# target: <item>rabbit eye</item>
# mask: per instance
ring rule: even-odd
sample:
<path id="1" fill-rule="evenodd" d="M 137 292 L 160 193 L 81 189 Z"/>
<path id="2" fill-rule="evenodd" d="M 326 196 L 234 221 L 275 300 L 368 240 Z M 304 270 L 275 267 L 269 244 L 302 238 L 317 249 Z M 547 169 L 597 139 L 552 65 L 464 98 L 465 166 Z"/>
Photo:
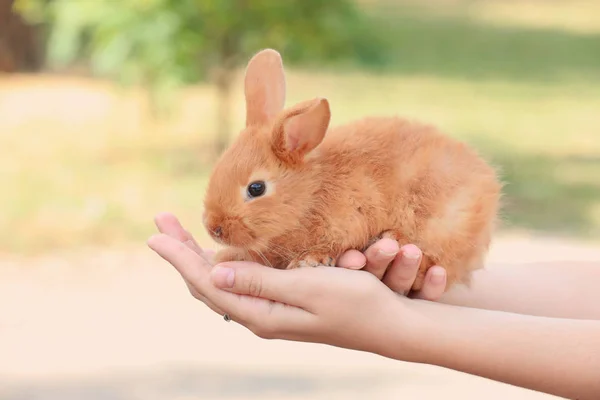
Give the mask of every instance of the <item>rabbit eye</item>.
<path id="1" fill-rule="evenodd" d="M 247 188 L 248 195 L 252 198 L 261 196 L 265 193 L 266 189 L 266 185 L 264 181 L 257 181 L 250 183 Z"/>

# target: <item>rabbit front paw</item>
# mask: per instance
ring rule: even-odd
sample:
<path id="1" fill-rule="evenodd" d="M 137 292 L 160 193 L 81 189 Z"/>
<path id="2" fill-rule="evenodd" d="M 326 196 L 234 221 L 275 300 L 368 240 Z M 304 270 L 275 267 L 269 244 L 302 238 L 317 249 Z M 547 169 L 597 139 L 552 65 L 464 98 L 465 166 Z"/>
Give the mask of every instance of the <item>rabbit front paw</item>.
<path id="1" fill-rule="evenodd" d="M 220 250 L 216 253 L 214 259 L 215 264 L 224 262 L 243 261 L 253 261 L 248 252 L 242 249 L 231 247 Z"/>
<path id="2" fill-rule="evenodd" d="M 291 269 L 303 267 L 307 267 L 328 266 L 332 267 L 335 266 L 336 259 L 328 254 L 315 253 L 313 254 L 309 254 L 301 258 L 295 259 L 291 261 L 288 265 L 286 269 Z"/>
<path id="3" fill-rule="evenodd" d="M 364 252 L 370 247 L 377 242 L 382 239 L 391 239 L 397 241 L 400 246 L 404 245 L 409 243 L 405 235 L 399 230 L 385 230 L 378 235 L 371 237 L 364 246 L 361 251 Z"/>

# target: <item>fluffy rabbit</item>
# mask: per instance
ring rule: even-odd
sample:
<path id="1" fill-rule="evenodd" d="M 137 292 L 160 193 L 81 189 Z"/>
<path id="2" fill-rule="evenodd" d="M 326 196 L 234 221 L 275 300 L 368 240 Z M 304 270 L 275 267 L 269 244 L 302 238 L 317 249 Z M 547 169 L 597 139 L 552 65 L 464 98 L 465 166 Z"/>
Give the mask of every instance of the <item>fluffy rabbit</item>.
<path id="1" fill-rule="evenodd" d="M 424 254 L 413 290 L 421 289 L 427 269 L 434 264 L 445 267 L 448 275 L 447 288 L 456 283 L 468 284 L 471 271 L 482 267 L 497 218 L 501 187 L 494 170 L 471 149 L 464 144 L 437 132 L 434 128 L 394 117 L 372 117 L 329 129 L 330 109 L 327 99 L 317 98 L 285 109 L 285 76 L 279 52 L 267 49 L 256 54 L 249 62 L 245 76 L 246 126 L 216 164 L 209 182 L 205 199 L 203 223 L 215 241 L 228 246 L 216 254 L 216 261 L 251 260 L 279 269 L 324 265 L 333 266 L 340 255 L 349 248 L 363 250 L 376 239 L 383 237 L 393 238 L 401 244 L 412 243 L 420 247 Z"/>

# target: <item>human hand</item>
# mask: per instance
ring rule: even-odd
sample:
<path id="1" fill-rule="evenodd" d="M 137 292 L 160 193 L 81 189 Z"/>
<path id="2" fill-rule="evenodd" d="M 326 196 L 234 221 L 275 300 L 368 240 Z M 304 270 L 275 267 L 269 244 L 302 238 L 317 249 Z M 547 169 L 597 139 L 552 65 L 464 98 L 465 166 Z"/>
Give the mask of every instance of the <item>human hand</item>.
<path id="1" fill-rule="evenodd" d="M 413 244 L 408 244 L 400 247 L 397 241 L 387 238 L 378 240 L 363 253 L 356 250 L 348 250 L 338 259 L 337 267 L 352 269 L 362 269 L 373 274 L 391 289 L 401 295 L 432 301 L 437 301 L 443 294 L 446 288 L 446 270 L 440 266 L 433 266 L 427 271 L 423 287 L 417 292 L 410 291 L 416 277 L 422 256 L 421 250 Z"/>
<path id="2" fill-rule="evenodd" d="M 148 245 L 177 269 L 186 282 L 192 294 L 220 314 L 228 314 L 232 320 L 244 326 L 260 337 L 264 338 L 314 342 L 376 353 L 387 356 L 393 351 L 395 356 L 408 360 L 416 355 L 419 337 L 428 322 L 412 309 L 410 301 L 394 293 L 372 274 L 366 271 L 324 267 L 279 270 L 249 262 L 235 262 L 219 264 L 213 267 L 195 248 L 166 234 L 158 234 L 149 239 Z"/>
<path id="3" fill-rule="evenodd" d="M 260 337 L 320 343 L 369 352 L 405 361 L 431 364 L 569 398 L 593 398 L 598 393 L 597 366 L 599 358 L 590 357 L 590 352 L 597 340 L 599 327 L 591 320 L 578 321 L 569 319 L 527 316 L 511 312 L 499 312 L 405 299 L 390 290 L 373 274 L 367 271 L 325 267 L 278 270 L 252 263 L 225 263 L 213 267 L 209 257 L 169 214 L 157 217 L 157 224 L 163 233 L 148 239 L 149 246 L 178 270 L 188 285 L 192 294 L 221 315 L 225 313 Z M 557 357 L 564 361 L 559 372 L 551 359 Z M 578 342 L 580 346 L 564 346 L 565 341 Z"/>
<path id="4" fill-rule="evenodd" d="M 385 238 L 379 240 L 372 245 L 363 253 L 357 250 L 347 250 L 338 260 L 337 266 L 349 269 L 362 269 L 374 275 L 390 288 L 398 294 L 431 301 L 437 301 L 444 293 L 446 286 L 446 272 L 444 268 L 439 266 L 433 266 L 427 272 L 424 284 L 421 290 L 416 292 L 409 292 L 415 279 L 421 259 L 422 253 L 418 247 L 412 244 L 408 244 L 400 247 L 395 240 Z M 154 220 L 159 231 L 179 241 L 202 256 L 211 260 L 214 256 L 215 252 L 211 250 L 201 249 L 191 234 L 185 230 L 175 216 L 169 213 L 160 213 Z"/>
<path id="5" fill-rule="evenodd" d="M 214 263 L 212 261 L 216 252 L 212 250 L 202 249 L 198 244 L 191 233 L 184 229 L 180 222 L 173 214 L 167 213 L 160 213 L 155 218 L 155 223 L 160 233 L 169 237 L 177 241 L 188 249 L 196 253 L 203 261 L 206 265 L 210 266 Z M 184 280 L 191 294 L 197 299 L 201 301 L 218 314 L 225 314 L 209 300 L 199 293 L 195 289 L 184 277 Z"/>

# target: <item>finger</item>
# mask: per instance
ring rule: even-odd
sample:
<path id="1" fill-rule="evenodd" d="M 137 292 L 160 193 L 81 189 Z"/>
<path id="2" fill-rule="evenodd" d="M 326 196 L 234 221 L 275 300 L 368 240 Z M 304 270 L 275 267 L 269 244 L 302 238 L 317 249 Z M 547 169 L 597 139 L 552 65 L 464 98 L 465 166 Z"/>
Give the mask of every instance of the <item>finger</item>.
<path id="1" fill-rule="evenodd" d="M 188 241 L 193 239 L 189 233 L 183 227 L 177 218 L 173 214 L 164 212 L 165 213 L 160 213 L 155 216 L 155 224 L 160 232 L 170 236 L 182 242 Z"/>
<path id="2" fill-rule="evenodd" d="M 211 267 L 210 263 L 183 243 L 165 234 L 157 234 L 148 239 L 148 246 L 159 255 L 173 266 L 181 274 L 185 281 L 190 283 L 193 287 L 202 292 L 201 288 L 206 285 L 206 281 Z"/>
<path id="3" fill-rule="evenodd" d="M 209 307 L 212 310 L 218 314 L 222 315 L 225 313 L 205 296 L 200 293 L 199 291 L 194 288 L 192 284 L 184 279 L 184 281 L 188 289 L 191 294 L 195 299 L 199 300 Z"/>
<path id="4" fill-rule="evenodd" d="M 415 298 L 432 301 L 437 301 L 443 294 L 446 288 L 447 277 L 446 270 L 440 266 L 432 266 L 427 271 L 423 285 L 423 287 L 412 297 Z"/>
<path id="5" fill-rule="evenodd" d="M 173 214 L 167 213 L 159 213 L 155 218 L 155 223 L 159 231 L 176 239 L 183 243 L 202 257 L 208 262 L 212 264 L 211 260 L 214 255 L 214 251 L 211 255 L 208 251 L 203 250 L 189 231 L 185 230 L 178 220 Z"/>
<path id="6" fill-rule="evenodd" d="M 336 266 L 349 269 L 361 269 L 366 266 L 367 260 L 365 256 L 362 252 L 352 249 L 345 252 L 339 257 L 337 261 Z"/>
<path id="7" fill-rule="evenodd" d="M 203 302 L 212 310 L 222 317 L 227 314 L 232 321 L 242 324 L 261 337 L 284 338 L 302 337 L 305 330 L 313 328 L 315 321 L 312 314 L 302 309 L 265 299 L 241 295 L 220 291 L 212 296 L 223 306 L 219 307 L 215 303 L 197 291 L 190 283 L 186 281 L 191 294 L 197 299 Z"/>
<path id="8" fill-rule="evenodd" d="M 190 283 L 184 276 L 184 281 L 189 290 L 193 297 L 201 301 L 214 311 L 220 314 L 224 314 L 222 310 L 221 310 L 197 290 L 192 283 Z M 162 256 L 168 261 L 171 262 L 168 256 L 166 256 L 163 249 L 164 244 L 159 244 L 159 247 L 156 247 L 156 243 L 155 243 L 157 239 L 151 238 L 149 242 L 150 247 Z"/>
<path id="9" fill-rule="evenodd" d="M 179 221 L 173 214 L 164 212 L 166 213 L 159 213 L 155 218 L 155 223 L 159 231 L 187 244 L 193 249 L 203 251 L 199 245 L 191 233 L 184 228 Z"/>
<path id="10" fill-rule="evenodd" d="M 196 291 L 192 288 L 191 288 L 190 292 L 191 292 L 194 298 L 200 301 L 210 308 L 213 311 L 221 316 L 224 316 L 225 312 L 215 305 L 212 301 L 208 300 L 205 296 L 203 296 Z"/>
<path id="11" fill-rule="evenodd" d="M 212 302 L 191 287 L 190 290 L 191 293 L 194 298 L 200 301 L 210 308 L 213 311 L 218 314 L 222 316 L 226 313 L 218 307 Z"/>
<path id="12" fill-rule="evenodd" d="M 270 339 L 279 339 L 306 340 L 319 327 L 319 318 L 315 315 L 303 309 L 277 302 L 265 299 L 243 295 L 237 295 L 226 292 L 222 292 L 223 294 L 233 296 L 223 300 L 223 308 L 232 320 L 244 326 L 260 337 Z M 233 298 L 235 301 L 228 301 Z"/>
<path id="13" fill-rule="evenodd" d="M 203 254 L 209 260 L 212 265 L 213 263 L 214 258 L 216 254 L 216 253 L 214 250 L 208 249 L 200 249 L 200 250 Z"/>
<path id="14" fill-rule="evenodd" d="M 221 282 L 228 279 L 229 274 L 222 271 L 233 269 L 237 272 L 246 271 L 251 263 L 245 263 L 239 270 L 222 265 L 216 267 L 211 275 L 212 281 L 217 284 L 213 287 L 218 293 L 211 295 L 218 307 L 230 316 L 231 320 L 241 324 L 259 336 L 265 338 L 272 338 L 291 339 L 305 337 L 307 332 L 313 332 L 319 320 L 314 314 L 294 304 L 285 303 L 270 299 L 248 294 L 241 294 L 220 290 L 219 285 L 230 286 L 230 284 Z M 241 285 L 251 288 L 255 287 L 253 283 Z M 257 263 L 256 267 L 272 270 Z M 255 294 L 255 288 L 244 291 Z M 242 282 L 242 279 L 238 277 L 238 282 Z M 262 295 L 268 291 L 260 291 Z M 225 288 L 226 291 L 232 288 Z"/>
<path id="15" fill-rule="evenodd" d="M 214 265 L 214 257 L 216 253 L 214 251 L 210 250 L 204 250 L 192 239 L 193 240 L 188 240 L 182 243 L 185 245 L 196 253 L 201 257 L 210 265 Z"/>
<path id="16" fill-rule="evenodd" d="M 261 337 L 278 337 L 285 338 L 291 335 L 297 335 L 314 326 L 316 320 L 314 315 L 290 302 L 283 301 L 285 305 L 271 300 L 219 290 L 218 286 L 209 284 L 208 278 L 211 268 L 199 255 L 179 241 L 165 234 L 151 236 L 147 244 L 162 257 L 176 268 L 187 282 L 201 295 L 207 298 L 215 308 L 228 314 L 232 320 L 240 323 L 248 328 Z M 302 293 L 300 285 L 294 285 L 293 280 L 288 276 L 297 275 L 302 269 L 292 271 L 276 270 L 259 264 L 239 262 L 240 263 L 228 263 L 229 267 L 235 269 L 238 276 L 238 285 L 242 288 L 253 288 L 245 291 L 249 293 L 260 293 L 261 295 L 276 294 L 282 291 Z M 252 275 L 246 274 L 246 271 L 278 272 L 277 289 L 270 274 L 260 275 L 260 272 L 253 277 L 261 279 L 252 281 Z M 272 290 L 257 290 L 254 282 L 268 282 Z M 288 294 L 288 296 L 270 296 L 277 302 L 279 298 L 292 299 L 296 297 Z M 297 296 L 301 304 L 306 299 L 301 296 Z M 322 285 L 317 285 L 318 291 L 323 291 Z"/>
<path id="17" fill-rule="evenodd" d="M 399 246 L 396 240 L 385 238 L 380 240 L 379 240 L 371 246 L 364 252 L 367 260 L 366 267 L 363 269 L 375 275 L 379 279 L 381 279 L 385 273 L 390 263 L 392 262 L 399 251 Z"/>
<path id="18" fill-rule="evenodd" d="M 285 338 L 291 335 L 297 335 L 314 326 L 315 320 L 314 315 L 298 307 L 276 303 L 270 300 L 236 294 L 220 290 L 212 285 L 208 284 L 208 274 L 211 268 L 201 257 L 182 243 L 164 233 L 151 237 L 148 241 L 149 247 L 174 266 L 180 273 L 188 285 L 192 287 L 194 295 L 198 295 L 200 299 L 207 299 L 207 305 L 212 309 L 222 315 L 226 313 L 235 321 L 247 327 L 261 337 L 278 337 Z M 295 271 L 282 271 L 260 266 L 266 270 L 291 273 Z M 237 282 L 249 282 L 242 278 Z M 289 289 L 290 285 L 281 285 Z M 243 270 L 248 267 L 244 266 Z"/>
<path id="19" fill-rule="evenodd" d="M 259 264 L 250 262 L 233 262 L 220 264 L 214 267 L 210 274 L 210 281 L 215 287 L 239 294 L 267 299 L 307 309 L 308 301 L 317 292 L 323 290 L 323 282 L 315 277 L 318 268 L 301 268 L 290 270 L 280 270 L 263 266 Z"/>
<path id="20" fill-rule="evenodd" d="M 409 292 L 415 280 L 421 260 L 422 253 L 418 247 L 412 244 L 403 246 L 385 275 L 382 282 L 387 285 L 392 290 L 400 294 L 405 295 Z"/>

